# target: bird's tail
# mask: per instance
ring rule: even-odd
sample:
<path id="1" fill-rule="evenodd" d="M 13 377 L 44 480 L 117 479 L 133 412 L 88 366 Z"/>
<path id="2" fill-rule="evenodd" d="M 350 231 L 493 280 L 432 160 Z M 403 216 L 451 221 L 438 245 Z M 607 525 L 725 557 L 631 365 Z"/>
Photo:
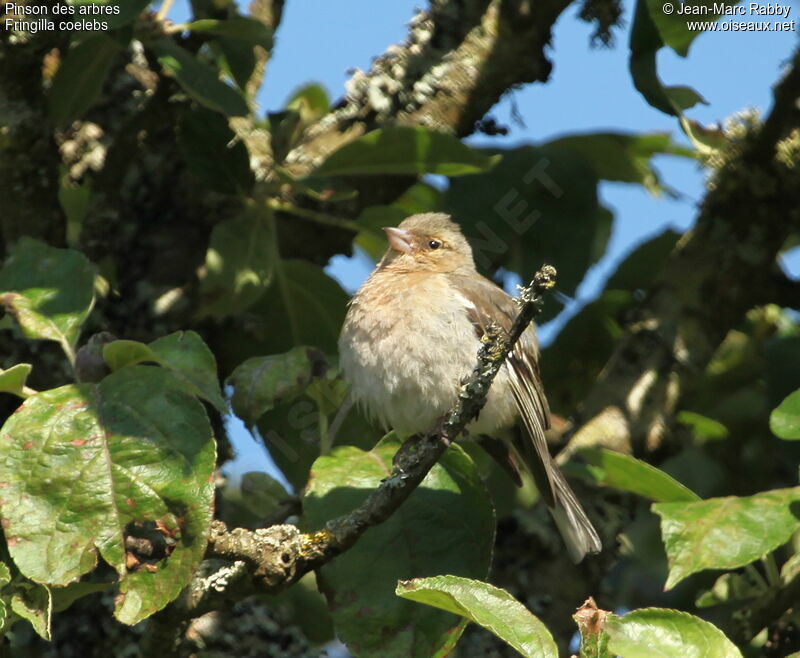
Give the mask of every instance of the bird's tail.
<path id="1" fill-rule="evenodd" d="M 576 563 L 580 562 L 588 553 L 598 553 L 602 548 L 601 540 L 578 500 L 555 463 L 551 458 L 549 464 L 545 465 L 553 493 L 553 504 L 548 506 L 566 546 L 571 559 Z"/>

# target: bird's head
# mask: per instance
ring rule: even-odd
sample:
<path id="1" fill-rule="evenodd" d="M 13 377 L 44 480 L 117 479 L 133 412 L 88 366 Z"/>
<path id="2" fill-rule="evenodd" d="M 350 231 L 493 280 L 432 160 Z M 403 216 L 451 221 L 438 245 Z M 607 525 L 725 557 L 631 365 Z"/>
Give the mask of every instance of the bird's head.
<path id="1" fill-rule="evenodd" d="M 429 271 L 446 273 L 453 272 L 472 272 L 475 268 L 471 247 L 461 232 L 460 227 L 444 213 L 427 213 L 409 216 L 397 227 L 384 227 L 390 246 L 380 264 L 380 268 L 400 272 Z"/>

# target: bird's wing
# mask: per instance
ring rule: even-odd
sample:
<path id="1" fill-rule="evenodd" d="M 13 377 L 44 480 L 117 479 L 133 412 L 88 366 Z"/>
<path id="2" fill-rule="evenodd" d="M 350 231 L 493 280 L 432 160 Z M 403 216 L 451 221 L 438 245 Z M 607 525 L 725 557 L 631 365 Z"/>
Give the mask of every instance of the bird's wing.
<path id="1" fill-rule="evenodd" d="M 520 414 L 531 441 L 535 459 L 524 446 L 520 446 L 521 455 L 531 471 L 543 497 L 550 507 L 554 504 L 554 484 L 547 468 L 543 466 L 550 462 L 550 456 L 544 431 L 550 427 L 550 414 L 538 366 L 538 345 L 535 330 L 529 326 L 523 333 L 506 361 L 510 382 Z M 468 318 L 475 328 L 477 337 L 481 337 L 489 325 L 494 323 L 506 332 L 510 331 L 519 310 L 511 297 L 495 284 L 481 276 L 453 276 L 453 282 L 459 292 L 468 302 L 465 307 Z"/>
<path id="2" fill-rule="evenodd" d="M 598 553 L 601 548 L 600 539 L 576 497 L 550 454 L 544 432 L 550 427 L 550 414 L 538 367 L 538 345 L 534 329 L 529 326 L 523 333 L 506 361 L 512 391 L 530 441 L 527 445 L 518 446 L 519 452 L 535 481 L 540 493 L 550 509 L 573 560 L 578 563 L 586 553 Z M 478 276 L 453 276 L 452 282 L 467 301 L 465 305 L 467 315 L 480 338 L 492 321 L 509 333 L 518 312 L 515 302 L 503 290 L 485 278 Z"/>

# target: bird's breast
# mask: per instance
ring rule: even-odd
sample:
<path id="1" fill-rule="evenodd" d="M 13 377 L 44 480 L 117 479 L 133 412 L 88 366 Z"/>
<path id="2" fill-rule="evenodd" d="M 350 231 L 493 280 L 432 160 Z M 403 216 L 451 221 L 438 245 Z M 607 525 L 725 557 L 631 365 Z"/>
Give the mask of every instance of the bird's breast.
<path id="1" fill-rule="evenodd" d="M 407 274 L 374 274 L 355 296 L 348 311 L 339 344 L 342 370 L 355 399 L 386 426 L 404 433 L 428 431 L 455 404 L 462 378 L 469 375 L 475 364 L 479 340 L 467 315 L 469 301 L 448 283 L 444 275 L 419 275 Z M 488 407 L 484 414 L 492 415 Z"/>

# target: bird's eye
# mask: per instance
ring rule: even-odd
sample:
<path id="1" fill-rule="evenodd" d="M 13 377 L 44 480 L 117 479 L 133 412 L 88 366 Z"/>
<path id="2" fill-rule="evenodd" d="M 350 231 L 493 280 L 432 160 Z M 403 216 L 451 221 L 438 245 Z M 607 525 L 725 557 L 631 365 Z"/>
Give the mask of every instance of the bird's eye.
<path id="1" fill-rule="evenodd" d="M 427 246 L 431 249 L 439 249 L 442 245 L 441 241 L 435 240 L 429 240 L 427 244 Z"/>

